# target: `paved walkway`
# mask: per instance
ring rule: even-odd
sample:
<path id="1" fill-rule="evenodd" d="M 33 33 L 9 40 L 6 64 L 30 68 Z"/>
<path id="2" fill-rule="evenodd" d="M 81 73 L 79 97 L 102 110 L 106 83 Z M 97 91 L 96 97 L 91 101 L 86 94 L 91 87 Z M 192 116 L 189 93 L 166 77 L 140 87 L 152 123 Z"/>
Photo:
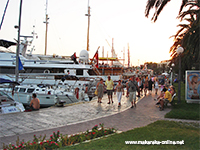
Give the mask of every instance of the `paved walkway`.
<path id="1" fill-rule="evenodd" d="M 109 105 L 108 103 L 107 94 L 102 101 L 103 103 L 100 104 L 95 100 L 89 102 L 81 103 L 73 105 L 69 105 L 65 107 L 54 107 L 43 109 L 33 112 L 27 112 L 15 114 L 10 114 L 0 115 L 0 148 L 2 148 L 3 143 L 7 145 L 10 143 L 15 144 L 18 136 L 20 140 L 24 139 L 26 142 L 33 139 L 33 135 L 40 136 L 40 135 L 44 136 L 46 133 L 47 139 L 55 131 L 59 130 L 63 134 L 73 134 L 85 131 L 92 128 L 95 124 L 104 123 L 104 127 L 113 127 L 121 131 L 127 131 L 134 128 L 145 126 L 153 122 L 158 120 L 165 119 L 164 115 L 170 111 L 170 108 L 167 108 L 163 111 L 159 111 L 155 104 L 154 100 L 155 95 L 147 95 L 147 96 L 137 100 L 137 108 L 130 108 L 131 104 L 125 96 L 123 96 L 122 101 L 122 105 L 119 109 L 116 96 L 114 96 L 114 103 Z"/>

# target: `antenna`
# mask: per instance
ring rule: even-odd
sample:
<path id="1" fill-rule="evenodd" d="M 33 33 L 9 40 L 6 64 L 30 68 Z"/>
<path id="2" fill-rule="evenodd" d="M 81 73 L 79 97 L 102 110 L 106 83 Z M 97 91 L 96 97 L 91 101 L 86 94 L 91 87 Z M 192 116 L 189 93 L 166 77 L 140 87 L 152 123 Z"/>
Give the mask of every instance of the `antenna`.
<path id="1" fill-rule="evenodd" d="M 46 3 L 45 14 L 47 14 L 48 0 L 46 0 Z"/>

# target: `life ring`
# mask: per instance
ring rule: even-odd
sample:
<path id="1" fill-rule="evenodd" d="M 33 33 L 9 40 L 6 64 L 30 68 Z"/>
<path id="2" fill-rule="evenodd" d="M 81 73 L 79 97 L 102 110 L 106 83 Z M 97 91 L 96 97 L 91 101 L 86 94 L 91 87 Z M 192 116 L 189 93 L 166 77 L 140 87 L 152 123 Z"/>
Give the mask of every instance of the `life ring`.
<path id="1" fill-rule="evenodd" d="M 43 73 L 48 73 L 49 75 L 50 71 L 51 70 L 46 69 L 46 71 L 45 69 Z"/>
<path id="2" fill-rule="evenodd" d="M 79 87 L 75 88 L 75 95 L 78 100 L 79 98 L 79 88 L 77 88 Z"/>

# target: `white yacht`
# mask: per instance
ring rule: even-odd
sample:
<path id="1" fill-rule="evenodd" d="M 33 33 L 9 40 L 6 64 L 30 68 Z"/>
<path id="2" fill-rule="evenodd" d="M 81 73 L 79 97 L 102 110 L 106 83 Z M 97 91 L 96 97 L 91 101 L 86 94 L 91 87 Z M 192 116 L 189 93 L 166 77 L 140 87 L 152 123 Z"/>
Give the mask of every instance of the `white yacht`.
<path id="1" fill-rule="evenodd" d="M 11 97 L 3 91 L 0 90 L 0 114 L 16 113 L 23 112 L 25 111 L 25 109 L 22 103 L 18 102 L 17 102 Z"/>
<path id="2" fill-rule="evenodd" d="M 62 81 L 57 85 L 41 84 L 35 85 L 37 84 L 25 85 L 17 85 L 13 86 L 14 82 L 0 78 L 0 83 L 4 84 L 0 86 L 0 90 L 4 91 L 6 93 L 16 101 L 21 103 L 26 107 L 30 105 L 30 102 L 32 98 L 32 94 L 35 93 L 39 99 L 40 101 L 40 106 L 42 107 L 59 106 L 63 106 L 66 104 L 76 103 L 82 101 L 88 101 L 92 99 L 92 97 L 91 96 L 89 100 L 89 97 L 92 93 L 89 94 L 85 93 L 85 86 L 83 86 L 79 85 L 79 87 L 75 87 L 75 83 L 72 85 L 67 84 Z"/>
<path id="3" fill-rule="evenodd" d="M 103 76 L 99 75 L 97 70 L 96 70 L 94 65 L 90 65 L 89 62 L 89 56 L 88 51 L 84 50 L 81 51 L 79 59 L 79 63 L 77 62 L 76 57 L 72 60 L 71 57 L 65 57 L 65 58 L 58 56 L 52 56 L 40 55 L 32 54 L 32 49 L 27 55 L 27 43 L 29 43 L 26 36 L 23 36 L 24 38 L 20 45 L 20 50 L 19 57 L 23 66 L 23 70 L 19 70 L 19 81 L 20 83 L 29 84 L 35 83 L 36 84 L 44 83 L 45 84 L 56 84 L 63 76 L 68 75 L 74 75 L 85 80 L 86 78 L 95 77 L 102 77 L 105 81 L 107 77 L 108 76 Z M 0 48 L 0 77 L 3 78 L 11 79 L 13 82 L 15 79 L 16 57 L 16 53 L 14 53 L 9 51 L 1 50 Z M 0 40 L 0 47 L 9 47 L 9 45 L 10 41 Z M 120 76 L 116 75 L 110 76 L 114 80 L 118 80 Z M 10 42 L 14 45 L 16 43 L 12 42 Z"/>

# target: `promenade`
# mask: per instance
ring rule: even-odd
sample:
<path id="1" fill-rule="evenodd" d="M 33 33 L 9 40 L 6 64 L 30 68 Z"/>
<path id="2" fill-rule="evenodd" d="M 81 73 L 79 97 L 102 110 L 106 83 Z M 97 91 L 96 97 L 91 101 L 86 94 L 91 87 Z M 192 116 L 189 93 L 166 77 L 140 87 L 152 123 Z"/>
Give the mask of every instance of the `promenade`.
<path id="1" fill-rule="evenodd" d="M 127 131 L 139 127 L 145 126 L 151 123 L 156 121 L 165 119 L 164 115 L 170 111 L 170 108 L 166 108 L 164 111 L 160 111 L 155 105 L 155 100 L 154 102 L 155 95 L 148 95 L 137 100 L 137 107 L 131 108 L 131 104 L 125 96 L 122 97 L 122 106 L 118 108 L 118 102 L 115 94 L 113 98 L 114 102 L 113 104 L 107 104 L 108 100 L 105 94 L 102 100 L 103 103 L 97 103 L 97 100 L 93 100 L 89 102 L 80 103 L 71 105 L 68 105 L 64 107 L 53 107 L 42 109 L 38 111 L 13 114 L 0 115 L 0 148 L 2 148 L 3 143 L 7 145 L 10 143 L 15 144 L 18 136 L 20 140 L 24 139 L 25 142 L 33 140 L 33 136 L 35 135 L 39 137 L 40 135 L 44 136 L 45 134 L 48 139 L 52 133 L 59 131 L 63 134 L 74 134 L 79 132 L 83 132 L 94 127 L 95 124 L 103 123 L 105 127 L 113 127 L 120 131 Z"/>

